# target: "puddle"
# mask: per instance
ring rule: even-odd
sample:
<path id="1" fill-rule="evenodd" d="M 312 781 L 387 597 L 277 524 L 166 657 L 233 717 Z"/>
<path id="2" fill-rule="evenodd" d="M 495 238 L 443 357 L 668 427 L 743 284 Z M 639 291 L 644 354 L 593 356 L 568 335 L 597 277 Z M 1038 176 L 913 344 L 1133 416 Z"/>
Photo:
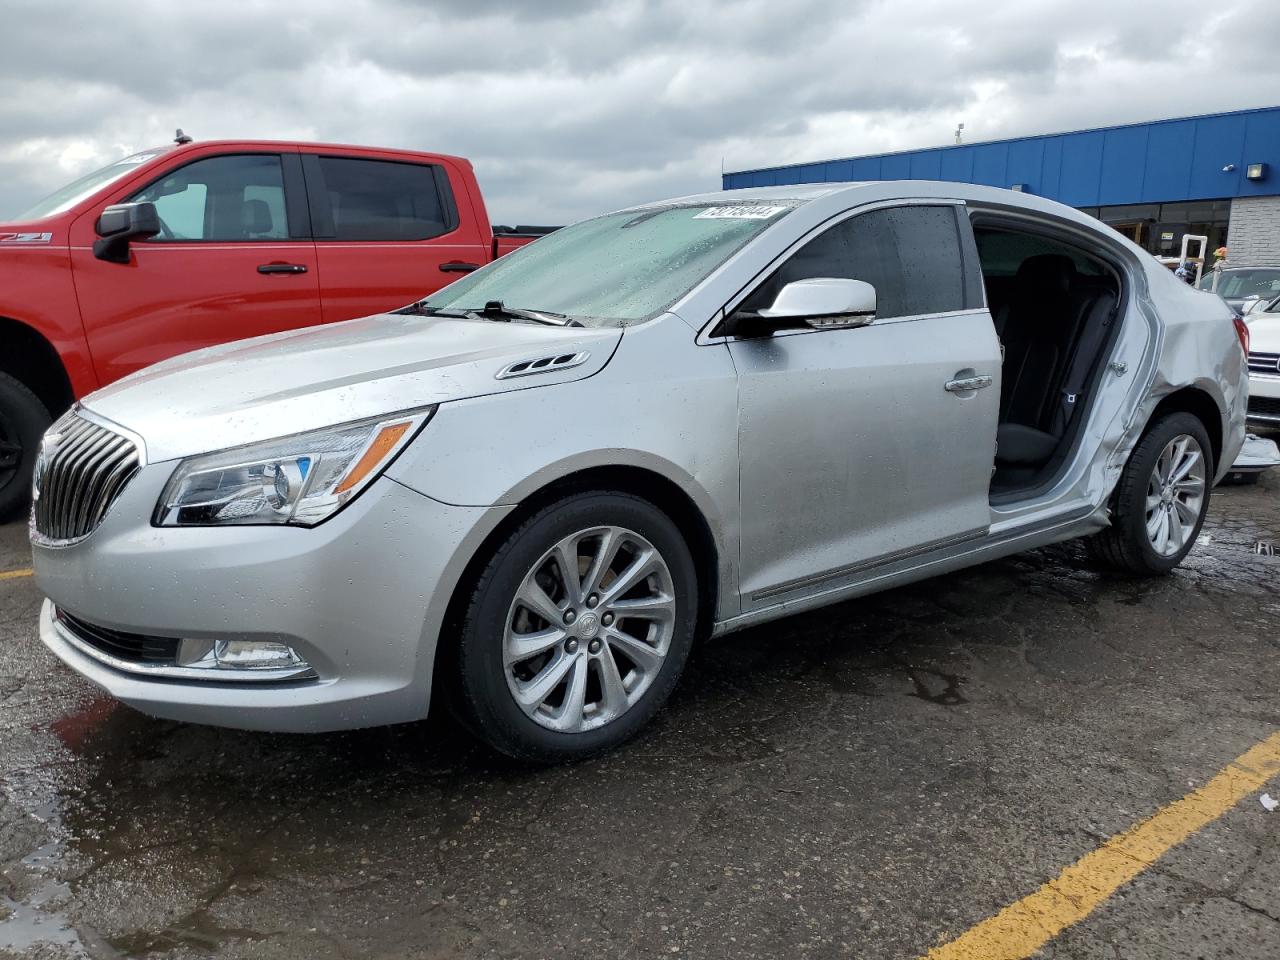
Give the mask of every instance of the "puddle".
<path id="1" fill-rule="evenodd" d="M 59 839 L 53 839 L 21 858 L 20 864 L 42 881 L 34 892 L 20 901 L 0 893 L 0 951 L 24 952 L 38 946 L 60 948 L 60 956 L 86 957 L 90 955 L 78 932 L 59 908 L 71 895 L 70 887 L 51 875 L 63 856 L 63 842 Z M 39 806 L 29 814 L 32 819 L 55 830 L 58 825 L 58 804 L 55 799 Z"/>
<path id="2" fill-rule="evenodd" d="M 942 706 L 956 706 L 969 703 L 959 690 L 966 679 L 960 676 L 933 671 L 927 671 L 909 667 L 908 673 L 915 688 L 914 692 L 908 695 Z M 937 690 L 939 680 L 944 684 L 943 689 Z"/>
<path id="3" fill-rule="evenodd" d="M 64 900 L 69 896 L 69 888 L 64 884 L 50 881 L 37 890 L 32 896 L 20 903 L 0 893 L 0 932 L 0 951 L 22 952 L 37 946 L 53 946 L 63 948 L 63 955 L 71 957 L 89 957 L 89 952 L 71 923 L 55 909 L 48 909 L 49 904 Z"/>

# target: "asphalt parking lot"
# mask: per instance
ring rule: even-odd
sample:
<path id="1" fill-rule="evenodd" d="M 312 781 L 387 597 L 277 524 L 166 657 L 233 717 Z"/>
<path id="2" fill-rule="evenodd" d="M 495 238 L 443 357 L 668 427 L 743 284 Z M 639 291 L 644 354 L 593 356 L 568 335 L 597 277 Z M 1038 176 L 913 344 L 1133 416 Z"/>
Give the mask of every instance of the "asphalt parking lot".
<path id="1" fill-rule="evenodd" d="M 909 958 L 921 956 L 1034 891 L 1112 836 L 1173 803 L 1280 728 L 1280 560 L 1265 549 L 1280 540 L 1280 470 L 1255 487 L 1218 489 L 1201 542 L 1175 576 L 1148 582 L 1097 575 L 1074 543 L 1038 551 L 702 645 L 670 707 L 637 741 L 609 757 L 573 767 L 534 770 L 504 763 L 465 742 L 444 721 L 316 738 L 249 734 L 155 721 L 114 703 L 54 660 L 34 635 L 39 600 L 22 524 L 0 526 L 0 957 L 540 957 Z M 1267 812 L 1254 792 L 1173 848 L 1037 954 L 1054 958 L 1268 958 L 1280 955 L 1280 810 Z"/>

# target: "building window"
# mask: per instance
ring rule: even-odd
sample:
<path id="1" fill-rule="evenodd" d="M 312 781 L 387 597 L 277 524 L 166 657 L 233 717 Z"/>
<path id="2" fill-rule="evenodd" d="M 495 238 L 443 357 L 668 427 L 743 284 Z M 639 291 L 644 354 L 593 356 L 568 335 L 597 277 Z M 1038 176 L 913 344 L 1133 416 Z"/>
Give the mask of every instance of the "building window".
<path id="1" fill-rule="evenodd" d="M 1226 244 L 1230 206 L 1230 200 L 1209 200 L 1158 204 L 1120 205 L 1100 208 L 1088 208 L 1083 211 L 1098 218 L 1156 256 L 1176 257 L 1180 254 L 1183 237 L 1188 234 L 1208 237 L 1206 253 Z"/>

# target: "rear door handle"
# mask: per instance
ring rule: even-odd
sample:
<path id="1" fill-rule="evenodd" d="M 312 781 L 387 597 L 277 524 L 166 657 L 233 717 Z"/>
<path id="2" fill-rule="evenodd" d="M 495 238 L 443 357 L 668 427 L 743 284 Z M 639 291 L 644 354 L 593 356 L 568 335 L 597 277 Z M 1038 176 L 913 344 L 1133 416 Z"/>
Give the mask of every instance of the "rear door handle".
<path id="1" fill-rule="evenodd" d="M 993 377 L 989 375 L 979 375 L 970 377 L 950 380 L 944 384 L 944 388 L 947 392 L 956 393 L 979 390 L 991 386 L 993 382 Z"/>
<path id="2" fill-rule="evenodd" d="M 457 261 L 443 262 L 438 267 L 441 272 L 451 272 L 464 273 L 471 272 L 480 268 L 481 264 Z"/>
<path id="3" fill-rule="evenodd" d="M 256 270 L 261 274 L 300 274 L 308 272 L 306 265 L 280 262 L 274 262 L 259 265 Z"/>

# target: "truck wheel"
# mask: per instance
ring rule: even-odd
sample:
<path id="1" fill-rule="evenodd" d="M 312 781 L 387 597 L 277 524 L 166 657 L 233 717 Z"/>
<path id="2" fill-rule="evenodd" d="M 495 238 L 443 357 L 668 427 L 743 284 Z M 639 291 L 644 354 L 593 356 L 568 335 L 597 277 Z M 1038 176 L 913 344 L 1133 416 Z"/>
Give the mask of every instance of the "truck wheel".
<path id="1" fill-rule="evenodd" d="M 38 397 L 19 381 L 4 373 L 0 373 L 0 520 L 9 519 L 28 505 L 30 496 L 30 484 L 40 439 L 52 421 L 50 414 Z"/>
<path id="2" fill-rule="evenodd" d="M 498 751 L 522 760 L 555 762 L 581 759 L 622 744 L 653 718 L 675 687 L 691 647 L 697 615 L 697 581 L 692 555 L 672 520 L 650 503 L 632 495 L 594 492 L 574 495 L 543 508 L 523 523 L 499 546 L 479 576 L 462 621 L 454 676 L 437 678 L 454 686 L 453 707 L 467 726 Z"/>
<path id="3" fill-rule="evenodd" d="M 1124 469 L 1115 493 L 1110 527 L 1086 540 L 1092 556 L 1104 565 L 1120 571 L 1143 576 L 1166 574 L 1181 562 L 1195 542 L 1208 509 L 1214 467 L 1212 449 L 1205 429 L 1199 418 L 1187 413 L 1174 413 L 1164 417 L 1151 426 L 1132 453 Z"/>

